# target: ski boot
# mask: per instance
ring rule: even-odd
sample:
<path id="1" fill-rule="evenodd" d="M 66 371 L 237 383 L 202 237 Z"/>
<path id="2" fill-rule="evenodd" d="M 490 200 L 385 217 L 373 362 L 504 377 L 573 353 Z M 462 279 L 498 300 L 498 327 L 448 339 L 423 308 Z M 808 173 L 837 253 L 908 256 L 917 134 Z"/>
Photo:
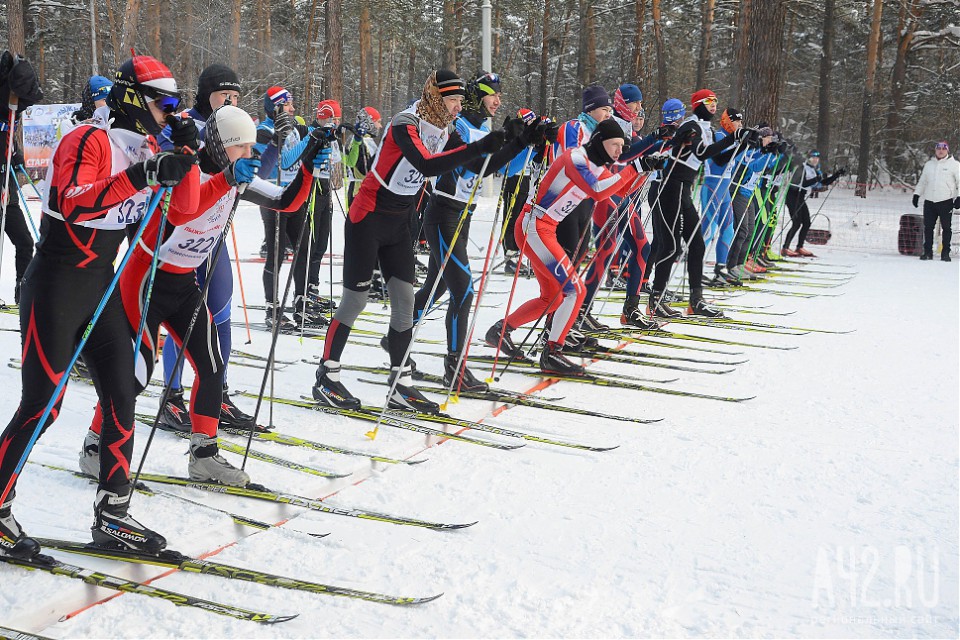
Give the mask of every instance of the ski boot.
<path id="1" fill-rule="evenodd" d="M 307 289 L 307 298 L 313 306 L 323 312 L 328 312 L 337 309 L 337 303 L 331 298 L 325 298 L 320 295 L 319 286 L 317 285 L 309 285 Z"/>
<path id="2" fill-rule="evenodd" d="M 545 346 L 540 355 L 540 368 L 545 373 L 552 373 L 564 375 L 582 376 L 585 372 L 583 367 L 573 362 L 562 353 L 562 347 L 557 343 L 548 341 Z"/>
<path id="3" fill-rule="evenodd" d="M 486 333 L 484 339 L 485 344 L 490 347 L 495 349 L 499 349 L 502 353 L 514 358 L 527 359 L 521 348 L 516 345 L 512 339 L 511 334 L 512 330 L 509 326 L 505 327 L 505 320 L 500 320 L 489 328 Z"/>
<path id="4" fill-rule="evenodd" d="M 628 296 L 624 306 L 620 321 L 622 326 L 636 327 L 644 331 L 655 331 L 660 329 L 661 325 L 653 319 L 643 315 L 639 308 L 639 304 L 640 296 Z"/>
<path id="5" fill-rule="evenodd" d="M 797 247 L 796 254 L 801 257 L 817 257 L 813 253 L 806 249 L 802 247 Z"/>
<path id="6" fill-rule="evenodd" d="M 608 274 L 603 288 L 614 291 L 627 291 L 627 282 L 621 275 L 613 276 Z"/>
<path id="7" fill-rule="evenodd" d="M 192 480 L 217 483 L 229 486 L 244 487 L 250 483 L 250 476 L 244 471 L 235 467 L 220 455 L 216 436 L 212 437 L 202 433 L 193 433 L 190 440 L 188 470 L 189 476 Z"/>
<path id="8" fill-rule="evenodd" d="M 647 311 L 648 316 L 653 317 L 671 319 L 682 317 L 682 312 L 669 306 L 662 293 L 654 291 L 649 296 Z"/>
<path id="9" fill-rule="evenodd" d="M 28 560 L 36 558 L 40 551 L 40 545 L 36 540 L 28 536 L 19 525 L 12 513 L 12 505 L 16 491 L 12 490 L 0 508 L 0 556 L 6 556 L 17 559 Z"/>
<path id="10" fill-rule="evenodd" d="M 162 535 L 142 525 L 128 513 L 131 485 L 127 484 L 115 492 L 99 487 L 94 505 L 94 523 L 91 530 L 94 545 L 115 548 L 119 547 L 131 551 L 154 555 L 159 554 L 166 546 L 166 540 Z"/>
<path id="11" fill-rule="evenodd" d="M 609 331 L 610 327 L 602 323 L 598 320 L 589 312 L 582 312 L 575 326 L 579 325 L 584 332 L 604 332 Z"/>
<path id="12" fill-rule="evenodd" d="M 331 407 L 354 410 L 361 408 L 361 402 L 349 392 L 340 380 L 341 363 L 326 359 L 319 364 L 316 374 L 316 381 L 312 391 L 314 399 Z"/>
<path id="13" fill-rule="evenodd" d="M 728 286 L 738 287 L 743 286 L 743 281 L 735 275 L 731 270 L 721 264 L 718 269 L 715 270 L 717 277 L 722 278 Z"/>
<path id="14" fill-rule="evenodd" d="M 792 250 L 787 247 L 784 247 L 781 252 L 781 255 L 787 257 L 798 257 L 800 254 L 796 251 Z"/>
<path id="15" fill-rule="evenodd" d="M 446 355 L 444 359 L 444 383 L 447 387 L 455 390 L 471 392 L 484 392 L 488 391 L 489 387 L 486 383 L 476 378 L 472 372 L 466 366 L 466 360 L 464 360 L 463 365 L 458 372 L 457 365 L 460 360 L 460 353 L 452 352 Z"/>
<path id="16" fill-rule="evenodd" d="M 701 290 L 691 290 L 690 302 L 687 311 L 687 315 L 693 316 L 694 315 L 709 318 L 721 318 L 725 317 L 721 309 L 708 305 L 703 299 Z"/>
<path id="17" fill-rule="evenodd" d="M 247 414 L 237 407 L 229 395 L 228 385 L 224 384 L 222 395 L 220 418 L 219 424 L 222 426 L 245 429 L 249 428 L 254 422 L 253 416 Z"/>
<path id="18" fill-rule="evenodd" d="M 158 425 L 167 430 L 188 433 L 192 431 L 192 424 L 189 412 L 185 405 L 183 390 L 184 389 L 171 389 L 161 412 L 160 419 Z"/>
<path id="19" fill-rule="evenodd" d="M 96 479 L 99 477 L 100 465 L 99 447 L 100 445 L 100 435 L 91 430 L 87 431 L 79 457 L 79 467 L 81 472 L 85 475 Z"/>
<path id="20" fill-rule="evenodd" d="M 932 253 L 922 253 L 920 257 L 920 261 L 925 261 L 932 260 Z"/>
<path id="21" fill-rule="evenodd" d="M 312 305 L 307 297 L 301 295 L 296 297 L 294 302 L 295 308 L 293 316 L 293 321 L 298 328 L 300 327 L 314 329 L 321 329 L 327 326 L 329 323 L 328 319 L 317 309 Z"/>
<path id="22" fill-rule="evenodd" d="M 388 382 L 392 385 L 397 381 L 393 388 L 393 392 L 388 399 L 389 408 L 411 410 L 426 413 L 438 414 L 440 410 L 439 405 L 423 396 L 421 392 L 413 386 L 412 369 L 409 365 L 402 369 L 398 367 L 392 367 Z"/>
<path id="23" fill-rule="evenodd" d="M 948 249 L 946 249 L 941 252 L 941 261 L 946 262 L 951 262 L 951 258 L 950 253 Z"/>
<path id="24" fill-rule="evenodd" d="M 276 312 L 280 333 L 287 332 L 293 332 L 297 329 L 297 325 L 284 313 L 282 309 L 276 308 L 280 305 L 276 303 L 266 303 L 265 322 L 267 329 L 273 331 L 274 313 Z"/>
<path id="25" fill-rule="evenodd" d="M 563 345 L 565 349 L 571 349 L 579 351 L 585 349 L 595 348 L 599 346 L 599 341 L 595 337 L 587 335 L 577 329 L 571 328 L 568 332 Z"/>
<path id="26" fill-rule="evenodd" d="M 265 260 L 266 259 L 268 254 L 266 241 L 263 241 L 259 250 L 259 254 L 260 258 Z"/>

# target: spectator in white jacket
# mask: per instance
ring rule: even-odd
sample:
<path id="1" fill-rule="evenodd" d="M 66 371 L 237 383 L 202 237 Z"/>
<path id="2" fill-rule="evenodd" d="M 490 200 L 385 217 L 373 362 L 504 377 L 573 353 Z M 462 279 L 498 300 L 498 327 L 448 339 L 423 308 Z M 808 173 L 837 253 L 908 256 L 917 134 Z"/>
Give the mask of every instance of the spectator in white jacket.
<path id="1" fill-rule="evenodd" d="M 952 236 L 952 209 L 960 209 L 960 163 L 950 155 L 948 142 L 942 141 L 936 144 L 933 158 L 929 159 L 924 166 L 913 196 L 913 207 L 918 207 L 921 200 L 923 201 L 924 231 L 923 251 L 920 260 L 932 260 L 933 231 L 937 220 L 941 220 L 942 240 L 941 261 L 950 262 L 950 244 Z"/>

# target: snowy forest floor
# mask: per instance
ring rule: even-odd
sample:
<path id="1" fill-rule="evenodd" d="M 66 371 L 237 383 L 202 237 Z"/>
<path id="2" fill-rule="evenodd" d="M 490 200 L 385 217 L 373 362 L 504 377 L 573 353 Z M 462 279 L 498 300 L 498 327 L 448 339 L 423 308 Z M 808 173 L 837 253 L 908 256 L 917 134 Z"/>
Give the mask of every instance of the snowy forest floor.
<path id="1" fill-rule="evenodd" d="M 417 466 L 370 465 L 366 460 L 258 443 L 256 448 L 304 463 L 354 474 L 346 481 L 327 481 L 251 460 L 247 467 L 255 482 L 337 504 L 450 522 L 480 522 L 464 531 L 440 532 L 348 518 L 178 488 L 169 492 L 274 523 L 289 518 L 283 528 L 257 533 L 237 526 L 224 514 L 167 495 L 135 496 L 132 513 L 167 536 L 171 548 L 199 556 L 229 545 L 210 559 L 343 586 L 414 596 L 445 593 L 439 600 L 417 607 L 394 607 L 174 572 L 153 585 L 273 613 L 300 613 L 297 619 L 272 627 L 243 622 L 127 593 L 60 622 L 62 617 L 114 594 L 71 580 L 0 564 L 0 624 L 57 638 L 336 637 L 956 637 L 958 633 L 958 326 L 960 290 L 957 263 L 925 262 L 891 253 L 837 250 L 827 245 L 806 269 L 857 273 L 841 288 L 789 288 L 823 295 L 807 299 L 750 291 L 735 302 L 795 314 L 781 317 L 730 314 L 748 320 L 853 333 L 781 335 L 678 325 L 672 330 L 795 350 L 724 347 L 743 356 L 721 356 L 663 348 L 647 349 L 665 355 L 749 360 L 728 375 L 704 375 L 605 362 L 591 368 L 650 377 L 680 377 L 669 388 L 757 398 L 737 404 L 559 382 L 545 392 L 567 405 L 663 421 L 644 425 L 516 407 L 491 417 L 494 404 L 465 399 L 450 409 L 457 416 L 617 449 L 603 453 L 578 452 L 534 443 L 507 453 L 448 440 L 439 446 L 414 433 L 384 428 L 374 443 L 363 436 L 370 425 L 277 404 L 273 419 L 281 432 L 391 456 L 428 459 Z M 28 464 L 19 483 L 15 514 L 32 535 L 88 540 L 94 487 L 68 474 Z M 73 467 L 96 400 L 92 386 L 73 382 L 59 420 L 39 442 L 30 460 Z M 321 353 L 322 341 L 280 336 L 277 357 L 298 362 L 276 372 L 276 393 L 290 398 L 309 393 L 315 367 L 298 361 Z M 159 432 L 146 462 L 147 471 L 186 475 L 185 442 Z M 242 205 L 236 221 L 242 259 L 254 256 L 264 233 L 257 209 Z M 477 325 L 478 335 L 503 315 L 510 280 L 496 271 Z M 165 571 L 55 553 L 65 561 L 145 581 Z M 471 229 L 475 273 L 488 237 L 495 202 L 484 197 Z M 2 367 L 0 413 L 14 415 L 21 381 L 17 369 Z M 345 363 L 380 364 L 386 355 L 370 339 L 347 347 Z M 20 355 L 16 316 L 0 313 L 0 347 L 11 359 Z M 385 388 L 358 382 L 375 375 L 345 372 L 345 383 L 368 404 L 381 404 Z M 261 264 L 241 261 L 247 302 L 262 304 Z M 231 365 L 231 390 L 257 390 L 261 370 Z M 244 329 L 234 327 L 234 347 L 267 354 L 270 336 L 256 332 L 248 346 Z M 532 388 L 537 379 L 510 372 L 498 384 L 517 390 Z M 7 247 L 0 294 L 12 295 L 13 248 Z M 442 310 L 432 314 L 420 337 L 443 338 Z M 335 202 L 334 254 L 342 254 L 342 218 Z M 421 368 L 440 374 L 440 358 L 417 356 Z M 365 316 L 357 327 L 383 330 L 386 318 Z M 520 280 L 518 301 L 535 294 L 535 280 Z M 141 397 L 138 412 L 156 412 L 156 398 Z M 149 433 L 139 427 L 135 465 Z M 235 395 L 236 402 L 252 413 L 254 401 Z M 301 532 L 330 532 L 319 541 Z"/>

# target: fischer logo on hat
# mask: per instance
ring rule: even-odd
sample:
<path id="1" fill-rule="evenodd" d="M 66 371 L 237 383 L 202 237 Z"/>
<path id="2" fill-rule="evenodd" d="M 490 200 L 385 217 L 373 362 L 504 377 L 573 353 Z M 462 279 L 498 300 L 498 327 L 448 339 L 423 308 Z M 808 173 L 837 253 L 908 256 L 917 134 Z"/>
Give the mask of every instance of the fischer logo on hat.
<path id="1" fill-rule="evenodd" d="M 323 120 L 342 116 L 340 104 L 335 100 L 329 99 L 318 103 L 316 110 L 316 120 Z"/>

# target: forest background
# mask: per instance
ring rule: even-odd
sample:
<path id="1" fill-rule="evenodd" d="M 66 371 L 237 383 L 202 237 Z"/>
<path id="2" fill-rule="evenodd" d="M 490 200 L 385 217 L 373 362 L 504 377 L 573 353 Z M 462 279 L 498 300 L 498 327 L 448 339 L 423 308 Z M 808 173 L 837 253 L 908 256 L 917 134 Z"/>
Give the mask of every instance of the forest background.
<path id="1" fill-rule="evenodd" d="M 960 0 L 632 0 L 493 0 L 492 70 L 502 74 L 506 114 L 524 105 L 560 121 L 577 115 L 582 87 L 599 83 L 611 92 L 624 81 L 641 86 L 650 124 L 667 98 L 677 97 L 687 103 L 692 92 L 704 86 L 717 92 L 721 107 L 734 106 L 744 110 L 748 125 L 766 120 L 804 150 L 819 149 L 829 167 L 847 166 L 869 188 L 914 184 L 935 140 L 947 139 L 956 150 L 960 139 Z M 481 68 L 480 0 L 127 0 L 7 0 L 0 17 L 11 51 L 24 53 L 36 66 L 48 102 L 78 102 L 83 81 L 95 72 L 109 77 L 132 50 L 157 57 L 171 68 L 190 103 L 200 69 L 216 61 L 235 67 L 244 83 L 242 107 L 262 115 L 261 96 L 267 87 L 278 84 L 294 92 L 299 112 L 309 116 L 318 99 L 335 98 L 343 103 L 345 120 L 351 122 L 358 108 L 372 105 L 386 115 L 397 113 L 419 94 L 430 70 L 442 65 L 468 76 Z"/>

